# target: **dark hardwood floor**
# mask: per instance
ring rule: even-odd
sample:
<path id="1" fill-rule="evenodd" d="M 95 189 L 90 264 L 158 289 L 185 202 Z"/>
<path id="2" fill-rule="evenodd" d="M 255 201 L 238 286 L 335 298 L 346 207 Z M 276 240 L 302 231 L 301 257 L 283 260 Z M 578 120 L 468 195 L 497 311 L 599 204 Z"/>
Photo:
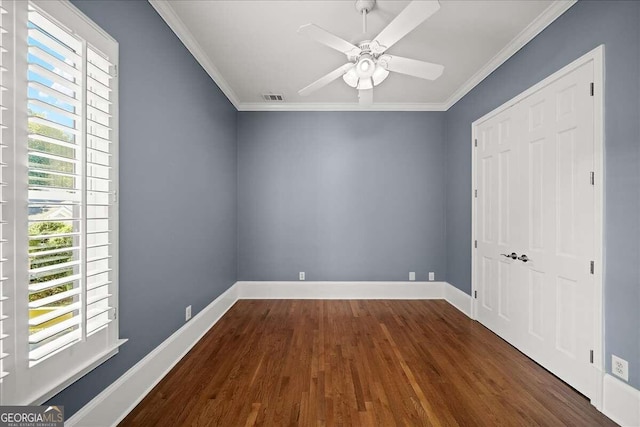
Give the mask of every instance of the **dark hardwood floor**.
<path id="1" fill-rule="evenodd" d="M 502 425 L 587 426 L 615 424 L 595 409 L 586 399 L 475 321 L 469 319 L 445 301 L 380 301 L 242 300 L 237 302 L 191 351 L 152 391 L 120 425 L 125 426 L 275 426 L 292 425 L 395 426 L 445 426 Z"/>

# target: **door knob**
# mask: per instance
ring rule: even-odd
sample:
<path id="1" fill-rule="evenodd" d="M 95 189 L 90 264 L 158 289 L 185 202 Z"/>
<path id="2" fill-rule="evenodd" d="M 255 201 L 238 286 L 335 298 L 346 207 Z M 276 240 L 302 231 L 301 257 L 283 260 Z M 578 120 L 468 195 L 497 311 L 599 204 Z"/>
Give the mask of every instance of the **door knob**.
<path id="1" fill-rule="evenodd" d="M 516 258 L 526 263 L 527 262 L 531 260 L 526 256 L 528 255 L 524 254 L 521 256 Z"/>
<path id="2" fill-rule="evenodd" d="M 506 254 L 501 254 L 501 255 L 515 260 L 516 259 L 520 259 L 515 252 L 512 252 L 510 255 Z"/>

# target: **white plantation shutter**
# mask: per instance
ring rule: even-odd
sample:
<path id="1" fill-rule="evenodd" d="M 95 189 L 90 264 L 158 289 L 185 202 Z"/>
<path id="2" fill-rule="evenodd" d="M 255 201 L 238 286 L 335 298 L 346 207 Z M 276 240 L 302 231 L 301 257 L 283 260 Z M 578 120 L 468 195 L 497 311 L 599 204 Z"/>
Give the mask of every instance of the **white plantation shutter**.
<path id="1" fill-rule="evenodd" d="M 86 327 L 88 335 L 103 327 L 112 320 L 111 312 L 112 308 L 110 301 L 113 269 L 112 265 L 113 253 L 112 249 L 113 237 L 112 223 L 113 219 L 113 201 L 115 196 L 113 186 L 113 162 L 111 116 L 112 100 L 112 85 L 114 65 L 88 46 L 87 51 L 87 102 L 86 167 L 87 204 L 86 208 L 87 228 L 87 245 L 86 249 L 87 279 L 86 285 L 87 323 Z"/>
<path id="2" fill-rule="evenodd" d="M 113 64 L 83 40 L 32 7 L 29 11 L 28 36 L 28 101 L 29 123 L 28 147 L 29 165 L 29 358 L 33 364 L 69 345 L 81 341 L 113 321 L 112 286 L 113 201 L 114 197 L 112 157 L 111 101 Z"/>
<path id="3" fill-rule="evenodd" d="M 82 98 L 82 43 L 34 9 L 30 8 L 28 28 L 28 143 L 29 191 L 28 197 L 29 281 L 29 360 L 36 362 L 65 346 L 82 338 L 82 327 L 84 218 L 82 210 L 83 193 Z"/>
<path id="4" fill-rule="evenodd" d="M 9 283 L 7 273 L 9 259 L 8 255 L 10 242 L 10 225 L 6 220 L 6 215 L 8 195 L 8 174 L 4 172 L 8 155 L 9 142 L 11 138 L 11 131 L 10 126 L 13 115 L 11 102 L 13 94 L 11 90 L 12 70 L 12 63 L 10 53 L 10 47 L 13 36 L 13 28 L 12 1 L 0 0 L 0 382 L 10 373 L 6 362 L 9 356 L 8 343 L 10 336 L 9 331 L 8 300 L 8 289 Z"/>
<path id="5" fill-rule="evenodd" d="M 0 0 L 1 89 L 0 94 L 0 161 L 8 165 L 0 170 L 0 375 L 12 374 L 0 381 L 0 405 L 40 404 L 116 353 L 119 345 L 117 315 L 118 211 L 117 207 L 118 87 L 117 69 L 118 43 L 66 0 L 46 0 L 16 1 Z"/>

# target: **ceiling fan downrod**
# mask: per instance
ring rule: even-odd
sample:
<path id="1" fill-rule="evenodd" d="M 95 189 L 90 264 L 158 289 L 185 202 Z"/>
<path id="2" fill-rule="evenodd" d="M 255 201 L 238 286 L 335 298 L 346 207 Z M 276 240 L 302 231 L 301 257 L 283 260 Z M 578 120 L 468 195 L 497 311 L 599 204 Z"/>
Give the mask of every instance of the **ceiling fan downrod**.
<path id="1" fill-rule="evenodd" d="M 366 33 L 366 21 L 367 11 L 365 10 L 362 11 L 363 23 L 363 33 Z"/>
<path id="2" fill-rule="evenodd" d="M 366 20 L 367 14 L 372 10 L 375 5 L 375 0 L 356 0 L 355 5 L 356 10 L 362 15 L 363 33 L 366 33 L 367 29 L 367 25 Z"/>

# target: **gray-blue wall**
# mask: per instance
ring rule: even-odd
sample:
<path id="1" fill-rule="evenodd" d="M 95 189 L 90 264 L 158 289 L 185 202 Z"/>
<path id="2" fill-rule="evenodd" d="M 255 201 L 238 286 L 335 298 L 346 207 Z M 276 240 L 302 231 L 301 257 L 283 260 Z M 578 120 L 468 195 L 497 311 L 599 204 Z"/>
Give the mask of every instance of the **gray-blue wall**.
<path id="1" fill-rule="evenodd" d="M 120 184 L 121 231 L 120 316 L 121 336 L 130 339 L 119 354 L 51 400 L 72 414 L 182 325 L 185 305 L 192 304 L 196 313 L 237 280 L 296 280 L 298 271 L 305 271 L 309 280 L 406 280 L 409 271 L 417 271 L 417 280 L 426 280 L 427 271 L 436 271 L 436 280 L 445 280 L 470 293 L 471 187 L 470 123 L 598 45 L 606 44 L 606 228 L 605 302 L 607 366 L 612 352 L 630 361 L 631 385 L 640 388 L 640 190 L 640 2 L 579 2 L 446 113 L 238 113 L 146 1 L 73 1 L 77 6 L 120 42 Z"/>
<path id="2" fill-rule="evenodd" d="M 75 5 L 119 41 L 120 51 L 120 299 L 119 317 L 121 337 L 129 339 L 117 355 L 52 399 L 57 404 L 63 404 L 67 415 L 72 414 L 183 325 L 185 307 L 191 303 L 194 315 L 235 282 L 237 218 L 236 201 L 236 124 L 237 112 L 174 34 L 146 1 L 74 1 Z"/>
<path id="3" fill-rule="evenodd" d="M 629 361 L 630 384 L 640 389 L 640 238 L 640 98 L 640 2 L 590 1 L 582 0 L 575 5 L 449 110 L 446 115 L 447 151 L 446 183 L 447 243 L 447 280 L 469 294 L 471 287 L 470 241 L 471 237 L 471 123 L 559 69 L 601 44 L 605 45 L 605 242 L 605 341 L 607 369 L 610 373 L 611 352 Z"/>
<path id="4" fill-rule="evenodd" d="M 444 154 L 443 113 L 415 112 L 240 112 L 238 124 L 238 211 L 239 215 L 238 260 L 238 280 L 297 280 L 299 271 L 305 271 L 307 280 L 333 281 L 350 280 L 408 280 L 409 271 L 416 272 L 416 280 L 427 280 L 428 271 L 436 272 L 436 280 L 444 280 L 445 265 L 444 170 Z"/>

